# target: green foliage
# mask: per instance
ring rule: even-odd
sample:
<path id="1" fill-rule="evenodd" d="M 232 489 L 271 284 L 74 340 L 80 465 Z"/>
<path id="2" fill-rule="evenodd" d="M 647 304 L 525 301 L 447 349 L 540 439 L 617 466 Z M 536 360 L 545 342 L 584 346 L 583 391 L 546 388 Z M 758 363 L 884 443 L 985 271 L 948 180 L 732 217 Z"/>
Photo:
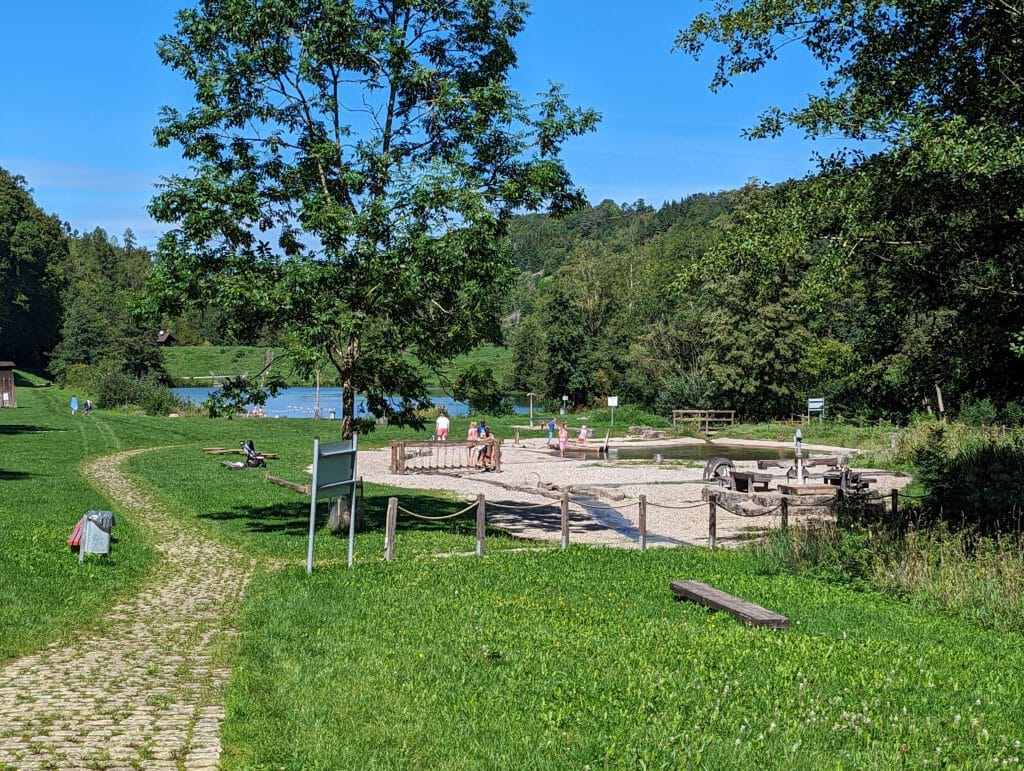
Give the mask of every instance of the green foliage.
<path id="1" fill-rule="evenodd" d="M 12 359 L 23 366 L 40 365 L 58 339 L 59 307 L 59 288 L 55 267 L 66 258 L 68 248 L 66 236 L 57 217 L 45 214 L 34 202 L 25 179 L 0 168 L 0 360 Z"/>
<path id="2" fill-rule="evenodd" d="M 156 133 L 159 146 L 181 145 L 193 165 L 189 174 L 170 178 L 150 206 L 156 219 L 177 224 L 160 242 L 157 270 L 150 285 L 155 302 L 168 314 L 215 304 L 225 312 L 232 335 L 272 326 L 309 372 L 327 362 L 338 371 L 343 386 L 344 435 L 352 434 L 355 391 L 367 395 L 371 409 L 398 423 L 416 423 L 425 402 L 425 371 L 439 370 L 451 357 L 500 338 L 500 297 L 510 273 L 498 240 L 511 213 L 548 207 L 561 212 L 583 203 L 558 155 L 565 139 L 592 130 L 598 115 L 571 107 L 557 84 L 528 105 L 508 84 L 516 60 L 512 41 L 523 29 L 526 7 L 518 3 L 406 0 L 336 4 L 291 0 L 266 8 L 252 0 L 230 0 L 179 13 L 175 32 L 161 39 L 159 56 L 195 87 L 195 101 L 187 111 L 166 107 Z M 396 408 L 387 398 L 396 394 L 402 397 Z"/>
<path id="3" fill-rule="evenodd" d="M 1002 439 L 990 434 L 982 435 L 969 444 L 957 446 L 948 441 L 944 428 L 940 426 L 932 429 L 925 444 L 917 451 L 918 481 L 928 491 L 923 507 L 925 516 L 931 521 L 942 522 L 955 529 L 970 528 L 987 535 L 1024 532 L 1024 437 L 1014 434 Z"/>
<path id="4" fill-rule="evenodd" d="M 96 395 L 96 403 L 98 407 L 115 409 L 133 407 L 140 408 L 146 415 L 166 415 L 181 408 L 182 404 L 165 384 L 151 377 L 139 378 L 115 367 L 109 366 L 98 368 L 94 371 L 89 384 L 89 390 Z"/>
<path id="5" fill-rule="evenodd" d="M 466 402 L 472 412 L 496 414 L 508 413 L 512 412 L 510 401 L 506 396 L 504 390 L 496 380 L 491 369 L 475 364 L 469 364 L 459 372 L 455 380 L 452 395 L 457 400 Z"/>

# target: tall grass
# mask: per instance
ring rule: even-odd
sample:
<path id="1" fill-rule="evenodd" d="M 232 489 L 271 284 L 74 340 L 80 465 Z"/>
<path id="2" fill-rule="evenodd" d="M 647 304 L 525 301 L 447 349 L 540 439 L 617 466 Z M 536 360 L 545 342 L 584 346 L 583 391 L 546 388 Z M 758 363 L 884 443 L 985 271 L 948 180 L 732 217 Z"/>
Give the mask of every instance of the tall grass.
<path id="1" fill-rule="evenodd" d="M 883 528 L 837 529 L 828 525 L 773 531 L 766 540 L 749 547 L 760 570 L 770 575 L 786 572 L 819 577 L 893 595 L 918 607 L 966 618 L 986 628 L 1001 631 L 1024 632 L 1024 551 L 1019 539 L 979 537 L 969 532 L 954 533 L 942 528 L 931 530 L 910 530 L 902 534 Z"/>

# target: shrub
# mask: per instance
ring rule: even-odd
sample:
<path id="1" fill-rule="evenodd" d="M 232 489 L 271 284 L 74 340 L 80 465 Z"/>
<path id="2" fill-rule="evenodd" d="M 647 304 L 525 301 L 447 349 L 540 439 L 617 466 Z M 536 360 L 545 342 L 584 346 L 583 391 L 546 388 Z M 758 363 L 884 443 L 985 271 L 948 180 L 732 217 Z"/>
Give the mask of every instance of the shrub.
<path id="1" fill-rule="evenodd" d="M 996 407 L 990 399 L 986 398 L 979 401 L 964 404 L 961 409 L 959 417 L 960 421 L 968 425 L 973 426 L 991 425 L 997 422 L 998 416 L 998 411 Z"/>

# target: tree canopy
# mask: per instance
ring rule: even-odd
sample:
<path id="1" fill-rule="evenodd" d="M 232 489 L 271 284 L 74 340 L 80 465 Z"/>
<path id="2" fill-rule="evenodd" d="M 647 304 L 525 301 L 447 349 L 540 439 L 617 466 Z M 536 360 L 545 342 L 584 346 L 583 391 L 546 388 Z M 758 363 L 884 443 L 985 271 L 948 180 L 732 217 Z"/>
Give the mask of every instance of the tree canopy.
<path id="1" fill-rule="evenodd" d="M 512 41 L 525 24 L 526 4 L 509 0 L 350 0 L 326 3 L 312 0 L 207 0 L 178 14 L 176 32 L 160 39 L 160 58 L 194 85 L 195 103 L 186 108 L 165 107 L 156 134 L 158 145 L 180 144 L 192 173 L 168 178 L 150 206 L 153 216 L 176 227 L 161 239 L 152 289 L 163 310 L 174 311 L 186 300 L 217 301 L 235 328 L 270 324 L 281 330 L 297 357 L 311 368 L 327 360 L 339 371 L 343 384 L 344 436 L 353 432 L 354 391 L 366 393 L 372 413 L 414 422 L 414 409 L 425 402 L 422 371 L 500 334 L 501 297 L 511 274 L 498 242 L 510 214 L 544 206 L 565 211 L 583 202 L 558 155 L 564 139 L 593 129 L 597 114 L 571 107 L 557 84 L 530 104 L 507 84 L 517 60 Z M 394 393 L 404 397 L 398 406 L 387 401 Z"/>

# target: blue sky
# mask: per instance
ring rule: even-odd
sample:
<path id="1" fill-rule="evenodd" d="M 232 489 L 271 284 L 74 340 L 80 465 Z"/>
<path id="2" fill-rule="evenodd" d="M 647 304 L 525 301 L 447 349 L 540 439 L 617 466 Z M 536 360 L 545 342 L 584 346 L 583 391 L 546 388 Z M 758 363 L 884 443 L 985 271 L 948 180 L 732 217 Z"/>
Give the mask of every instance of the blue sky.
<path id="1" fill-rule="evenodd" d="M 715 95 L 707 89 L 716 63 L 712 54 L 698 62 L 671 50 L 675 34 L 698 12 L 711 6 L 694 0 L 643 0 L 632 6 L 606 0 L 535 0 L 531 19 L 518 44 L 520 67 L 513 82 L 527 96 L 543 90 L 549 80 L 564 83 L 573 104 L 595 108 L 604 116 L 597 133 L 570 142 L 563 153 L 570 171 L 593 203 L 609 198 L 621 203 L 641 198 L 654 205 L 698 192 L 735 188 L 752 178 L 773 182 L 804 175 L 813 166 L 811 154 L 833 150 L 835 143 L 811 142 L 796 134 L 778 140 L 750 142 L 739 135 L 766 106 L 794 106 L 817 85 L 821 72 L 795 50 L 790 58 Z M 83 232 L 98 226 L 119 237 L 129 226 L 143 245 L 153 246 L 165 226 L 151 221 L 145 210 L 160 177 L 186 168 L 175 150 L 153 148 L 152 134 L 161 104 L 184 106 L 190 98 L 188 85 L 159 62 L 154 49 L 159 35 L 172 31 L 174 14 L 187 0 L 105 0 L 95 3 L 56 1 L 10 3 L 5 9 L 5 40 L 0 57 L 0 166 L 26 178 L 38 205 Z"/>

